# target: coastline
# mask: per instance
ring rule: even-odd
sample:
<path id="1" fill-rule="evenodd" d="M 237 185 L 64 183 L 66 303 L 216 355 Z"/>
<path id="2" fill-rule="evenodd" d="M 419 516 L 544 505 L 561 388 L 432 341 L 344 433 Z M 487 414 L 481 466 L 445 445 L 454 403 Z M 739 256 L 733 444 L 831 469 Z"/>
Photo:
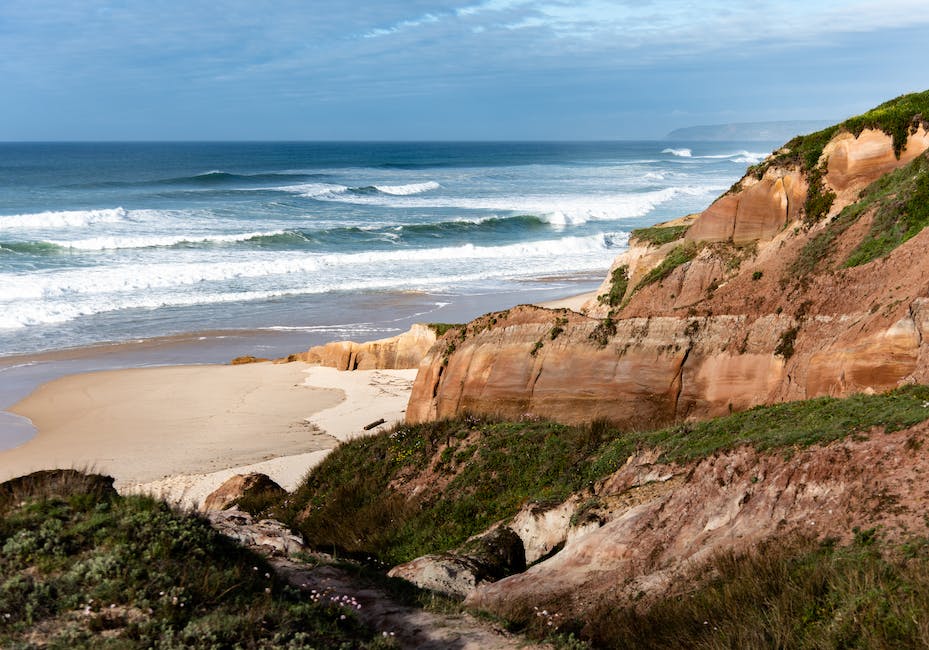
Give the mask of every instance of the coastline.
<path id="1" fill-rule="evenodd" d="M 233 473 L 262 470 L 292 490 L 307 471 L 341 441 L 359 434 L 365 424 L 383 418 L 390 424 L 402 417 L 415 371 L 357 371 L 346 374 L 297 362 L 286 364 L 263 363 L 234 366 L 174 366 L 98 372 L 62 377 L 46 384 L 13 407 L 13 412 L 33 420 L 40 432 L 33 439 L 13 449 L 0 452 L 0 482 L 38 469 L 61 468 L 87 469 L 111 475 L 120 491 L 149 492 L 185 506 L 195 505 Z"/>
<path id="2" fill-rule="evenodd" d="M 385 427 L 402 420 L 416 370 L 341 371 L 302 363 L 230 365 L 182 363 L 193 352 L 210 359 L 230 353 L 229 339 L 265 336 L 267 332 L 235 332 L 189 333 L 157 340 L 110 344 L 0 359 L 40 380 L 32 390 L 7 390 L 0 398 L 15 396 L 17 402 L 2 413 L 29 433 L 17 444 L 0 450 L 0 481 L 41 469 L 61 467 L 92 470 L 113 475 L 120 491 L 150 493 L 185 507 L 195 506 L 226 479 L 237 473 L 262 472 L 290 490 L 339 443 L 365 433 L 362 427 L 383 417 Z M 535 303 L 545 307 L 577 309 L 596 292 L 587 291 Z"/>

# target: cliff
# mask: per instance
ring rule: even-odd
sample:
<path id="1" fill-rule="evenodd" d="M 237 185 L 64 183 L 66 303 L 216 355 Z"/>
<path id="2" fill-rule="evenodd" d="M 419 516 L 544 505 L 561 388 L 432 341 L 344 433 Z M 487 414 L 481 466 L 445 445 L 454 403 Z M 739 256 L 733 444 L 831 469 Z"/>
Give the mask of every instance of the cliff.
<path id="1" fill-rule="evenodd" d="M 796 138 L 758 165 L 691 222 L 670 223 L 632 233 L 630 249 L 616 260 L 595 301 L 587 304 L 583 314 L 524 306 L 483 317 L 443 336 L 423 359 L 407 412 L 408 422 L 419 422 L 469 412 L 518 417 L 529 414 L 573 423 L 605 418 L 627 426 L 712 417 L 764 403 L 892 388 L 903 383 L 926 381 L 926 300 L 929 290 L 929 270 L 923 254 L 929 236 L 922 229 L 929 221 L 925 206 L 929 196 L 929 123 L 929 94 L 904 96 L 826 130 Z"/>
<path id="2" fill-rule="evenodd" d="M 414 324 L 408 331 L 393 337 L 361 343 L 349 341 L 339 341 L 313 347 L 305 352 L 295 354 L 277 362 L 303 361 L 307 363 L 335 368 L 340 370 L 403 369 L 417 368 L 428 351 L 435 344 L 437 337 L 435 329 L 426 324 Z"/>

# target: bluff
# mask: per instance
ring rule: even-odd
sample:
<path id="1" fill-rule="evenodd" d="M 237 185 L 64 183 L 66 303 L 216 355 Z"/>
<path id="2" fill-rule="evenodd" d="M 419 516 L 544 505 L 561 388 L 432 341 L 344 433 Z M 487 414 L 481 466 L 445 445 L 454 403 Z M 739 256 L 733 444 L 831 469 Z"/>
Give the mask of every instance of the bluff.
<path id="1" fill-rule="evenodd" d="M 929 91 L 903 96 L 827 129 L 795 138 L 750 169 L 741 180 L 696 217 L 633 232 L 629 250 L 616 259 L 597 296 L 579 313 L 524 306 L 485 316 L 445 334 L 426 354 L 419 370 L 407 412 L 408 422 L 421 422 L 471 412 L 514 418 L 533 415 L 573 424 L 603 418 L 629 427 L 719 416 L 761 404 L 889 389 L 901 384 L 927 381 L 929 267 L 923 252 L 929 241 L 929 153 Z"/>

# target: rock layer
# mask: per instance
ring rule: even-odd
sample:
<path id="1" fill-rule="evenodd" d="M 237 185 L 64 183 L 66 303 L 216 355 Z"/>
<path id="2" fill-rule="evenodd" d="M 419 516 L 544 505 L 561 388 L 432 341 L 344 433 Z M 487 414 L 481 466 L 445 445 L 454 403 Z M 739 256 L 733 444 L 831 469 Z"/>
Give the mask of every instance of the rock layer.
<path id="1" fill-rule="evenodd" d="M 415 324 L 406 332 L 393 337 L 362 343 L 347 341 L 331 342 L 288 357 L 285 361 L 300 361 L 335 368 L 340 370 L 407 369 L 417 368 L 426 353 L 435 342 L 437 337 L 433 329 L 423 324 Z"/>

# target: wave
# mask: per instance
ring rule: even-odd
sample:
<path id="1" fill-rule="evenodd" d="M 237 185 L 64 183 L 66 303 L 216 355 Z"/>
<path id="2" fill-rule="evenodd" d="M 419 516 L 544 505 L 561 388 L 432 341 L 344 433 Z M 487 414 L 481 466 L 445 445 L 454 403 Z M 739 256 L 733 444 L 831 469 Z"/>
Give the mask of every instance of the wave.
<path id="1" fill-rule="evenodd" d="M 82 189 L 107 188 L 158 187 L 162 186 L 203 187 L 228 186 L 256 184 L 272 182 L 285 182 L 292 183 L 296 180 L 306 180 L 326 178 L 327 174 L 294 171 L 289 172 L 234 173 L 221 170 L 210 170 L 205 172 L 184 176 L 136 180 L 95 182 L 69 185 L 64 187 Z"/>
<path id="2" fill-rule="evenodd" d="M 150 236 L 144 237 L 122 237 L 114 236 L 65 241 L 66 240 L 50 240 L 39 244 L 49 244 L 64 249 L 71 249 L 91 251 L 164 247 L 243 242 L 260 240 L 286 234 L 288 231 L 279 230 L 275 231 L 230 234 L 196 235 L 189 234 L 183 235 Z"/>
<path id="3" fill-rule="evenodd" d="M 754 164 L 761 161 L 769 155 L 765 153 L 750 152 L 743 150 L 733 153 L 712 155 L 696 156 L 696 158 L 703 159 L 727 159 L 737 163 L 749 163 Z"/>
<path id="4" fill-rule="evenodd" d="M 378 191 L 389 195 L 404 196 L 418 194 L 437 189 L 441 187 L 439 183 L 432 181 L 427 182 L 406 184 L 407 185 L 378 185 L 372 186 Z"/>
<path id="5" fill-rule="evenodd" d="M 110 209 L 59 211 L 49 211 L 37 213 L 10 215 L 0 215 L 0 230 L 17 229 L 52 229 L 85 227 L 100 223 L 115 223 L 130 220 L 129 213 L 121 207 Z"/>
<path id="6" fill-rule="evenodd" d="M 10 293 L 0 280 L 0 329 L 13 330 L 35 325 L 63 323 L 85 316 L 128 309 L 153 309 L 265 300 L 286 296 L 314 295 L 338 291 L 449 291 L 456 285 L 502 278 L 537 277 L 541 271 L 552 273 L 605 270 L 615 253 L 614 248 L 627 240 L 624 232 L 586 237 L 569 237 L 532 243 L 482 247 L 473 245 L 392 252 L 376 252 L 283 259 L 275 257 L 243 262 L 136 265 L 130 274 L 125 267 L 96 269 L 80 274 L 70 270 L 50 277 L 29 277 Z M 448 263 L 457 260 L 483 260 L 485 264 L 465 273 L 461 266 Z M 225 279 L 233 281 L 224 287 L 208 283 Z M 341 275 L 330 272 L 339 266 L 343 269 Z"/>
<path id="7" fill-rule="evenodd" d="M 520 263 L 529 258 L 563 258 L 575 254 L 613 249 L 627 240 L 626 233 L 607 233 L 581 237 L 570 237 L 496 246 L 477 246 L 473 244 L 431 248 L 308 255 L 304 252 L 285 255 L 262 253 L 240 261 L 126 264 L 86 269 L 71 269 L 59 272 L 0 277 L 0 295 L 6 303 L 24 300 L 42 300 L 81 295 L 134 293 L 233 280 L 237 282 L 251 279 L 310 274 L 346 268 L 352 271 L 373 268 L 382 265 L 392 269 L 402 264 L 415 265 L 427 262 L 447 262 L 453 260 L 511 260 Z"/>
<path id="8" fill-rule="evenodd" d="M 725 187 L 710 185 L 673 187 L 646 192 L 603 195 L 536 196 L 483 198 L 362 195 L 342 190 L 328 192 L 315 187 L 312 193 L 302 195 L 315 200 L 397 208 L 417 208 L 487 210 L 535 215 L 549 224 L 556 226 L 578 225 L 593 221 L 615 220 L 645 216 L 659 205 L 678 196 L 702 196 L 720 191 Z"/>
<path id="9" fill-rule="evenodd" d="M 692 157 L 692 150 L 687 148 L 666 148 L 660 153 L 665 153 L 673 155 L 679 157 L 684 157 L 688 158 Z"/>

